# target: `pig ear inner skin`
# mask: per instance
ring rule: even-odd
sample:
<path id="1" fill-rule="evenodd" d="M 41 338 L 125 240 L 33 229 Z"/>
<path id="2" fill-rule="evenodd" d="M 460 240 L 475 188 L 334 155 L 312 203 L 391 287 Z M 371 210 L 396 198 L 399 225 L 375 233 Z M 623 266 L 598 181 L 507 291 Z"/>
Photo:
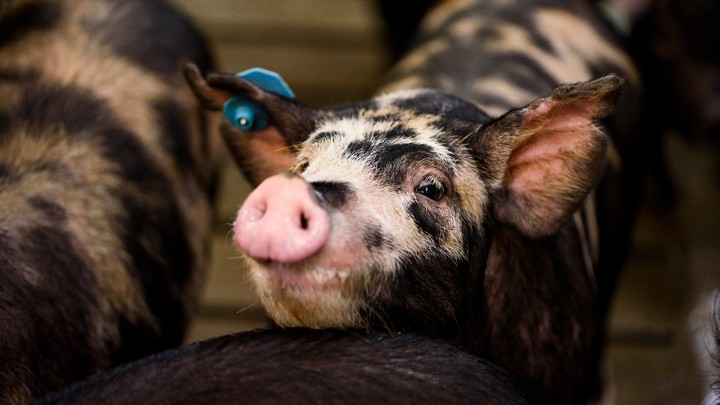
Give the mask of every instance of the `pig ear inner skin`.
<path id="1" fill-rule="evenodd" d="M 525 107 L 508 113 L 484 127 L 479 147 L 485 150 L 485 154 L 496 157 L 494 162 L 489 159 L 498 184 L 493 186 L 493 200 L 495 216 L 499 223 L 513 227 L 529 237 L 542 237 L 554 234 L 565 224 L 596 185 L 604 172 L 608 157 L 609 140 L 595 122 L 609 114 L 619 98 L 623 80 L 614 74 L 592 81 L 563 85 L 557 88 L 550 97 L 539 99 Z"/>

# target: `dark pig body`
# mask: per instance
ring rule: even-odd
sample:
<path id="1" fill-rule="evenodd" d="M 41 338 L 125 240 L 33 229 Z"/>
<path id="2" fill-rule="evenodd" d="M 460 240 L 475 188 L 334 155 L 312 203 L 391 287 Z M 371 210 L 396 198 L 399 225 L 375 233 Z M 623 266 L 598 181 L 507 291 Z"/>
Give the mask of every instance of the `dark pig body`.
<path id="1" fill-rule="evenodd" d="M 651 174 L 657 185 L 658 197 L 654 201 L 673 204 L 679 197 L 679 179 L 674 179 L 667 163 L 667 145 L 663 144 L 664 135 L 676 133 L 691 141 L 703 143 L 715 148 L 720 144 L 720 44 L 720 29 L 718 23 L 720 12 L 720 2 L 713 0 L 648 0 L 640 2 L 620 0 L 614 2 L 616 9 L 623 10 L 628 29 L 629 49 L 640 70 L 644 86 L 644 120 L 647 132 L 654 136 L 647 141 L 648 154 L 652 158 Z"/>
<path id="2" fill-rule="evenodd" d="M 181 66 L 191 61 L 206 69 L 212 65 L 203 41 L 186 19 L 161 1 L 14 1 L 0 15 L 0 206 L 0 397 L 0 403 L 17 405 L 102 369 L 180 344 L 203 277 L 207 256 L 215 173 L 213 165 L 218 148 L 213 123 L 197 103 L 182 77 Z"/>
<path id="3" fill-rule="evenodd" d="M 600 367 L 608 307 L 626 249 L 642 167 L 642 158 L 628 158 L 637 147 L 638 78 L 631 61 L 615 41 L 615 36 L 584 1 L 443 1 L 425 19 L 415 46 L 391 72 L 381 95 L 365 102 L 321 110 L 264 91 L 230 74 L 211 74 L 204 80 L 193 68 L 187 71 L 194 88 L 209 108 L 218 109 L 232 94 L 252 98 L 265 105 L 270 115 L 270 128 L 246 134 L 225 125 L 224 137 L 245 175 L 259 186 L 245 201 L 235 221 L 235 240 L 244 253 L 264 307 L 280 326 L 351 327 L 421 332 L 457 341 L 515 374 L 550 403 L 584 403 L 600 395 Z M 622 96 L 618 76 L 587 80 L 613 72 L 626 78 Z"/>
<path id="4" fill-rule="evenodd" d="M 630 50 L 640 69 L 647 94 L 646 117 L 654 132 L 677 131 L 692 139 L 716 142 L 720 141 L 720 58 L 718 16 L 720 12 L 720 3 L 713 0 L 680 1 L 676 0 L 649 0 L 641 2 L 633 8 L 634 1 L 621 0 L 616 2 L 617 8 L 624 9 L 630 31 L 629 36 Z"/>
<path id="5" fill-rule="evenodd" d="M 453 404 L 528 404 L 539 403 L 517 381 L 502 369 L 472 355 L 453 344 L 413 334 L 394 336 L 383 333 L 368 335 L 356 332 L 278 329 L 248 332 L 220 337 L 161 353 L 95 376 L 40 400 L 36 404 L 123 404 L 134 403 L 189 404 L 203 403 L 222 404 L 250 403 L 277 404 L 291 403 L 298 404 L 335 403 L 352 404 L 382 403 Z"/>

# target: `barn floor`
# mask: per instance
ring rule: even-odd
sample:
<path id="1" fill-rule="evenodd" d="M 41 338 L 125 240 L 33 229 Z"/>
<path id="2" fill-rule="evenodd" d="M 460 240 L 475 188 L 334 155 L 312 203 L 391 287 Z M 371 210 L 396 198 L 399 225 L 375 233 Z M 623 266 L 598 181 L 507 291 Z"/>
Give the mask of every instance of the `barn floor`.
<path id="1" fill-rule="evenodd" d="M 651 187 L 637 226 L 631 257 L 621 281 L 612 316 L 607 368 L 612 387 L 610 404 L 699 404 L 705 384 L 696 365 L 688 314 L 702 296 L 720 285 L 720 197 L 720 168 L 717 149 L 671 136 L 665 142 L 669 170 L 677 188 L 676 204 L 659 204 Z M 381 26 L 371 0 L 334 0 L 331 7 L 325 0 L 208 0 L 204 2 L 173 0 L 196 18 L 215 46 L 222 70 L 239 71 L 256 65 L 281 72 L 301 99 L 316 105 L 360 99 L 372 93 L 386 65 L 386 51 L 382 44 Z M 244 276 L 230 237 L 230 222 L 247 192 L 247 184 L 228 160 L 221 189 L 211 271 L 189 342 L 266 325 L 266 318 Z"/>

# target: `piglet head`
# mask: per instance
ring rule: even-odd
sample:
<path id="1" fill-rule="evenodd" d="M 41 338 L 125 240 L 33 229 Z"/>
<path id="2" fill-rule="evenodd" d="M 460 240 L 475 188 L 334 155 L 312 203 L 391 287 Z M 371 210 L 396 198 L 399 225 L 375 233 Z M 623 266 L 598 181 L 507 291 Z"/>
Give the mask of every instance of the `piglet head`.
<path id="1" fill-rule="evenodd" d="M 376 327 L 457 336 L 465 323 L 477 322 L 477 308 L 482 306 L 482 278 L 495 228 L 509 226 L 529 238 L 550 237 L 564 226 L 601 176 L 607 156 L 607 138 L 595 123 L 612 109 L 622 81 L 613 75 L 590 82 L 561 86 L 552 95 L 493 119 L 473 104 L 454 96 L 430 90 L 402 91 L 341 108 L 318 110 L 261 91 L 231 75 L 211 74 L 206 80 L 191 71 L 187 74 L 198 95 L 214 108 L 232 95 L 248 96 L 264 104 L 270 113 L 272 135 L 283 148 L 263 148 L 253 139 L 262 133 L 241 134 L 228 126 L 226 138 L 246 176 L 260 184 L 243 205 L 235 221 L 235 241 L 248 260 L 250 272 L 262 302 L 272 319 L 281 326 L 338 327 Z M 292 159 L 287 168 L 273 163 Z"/>

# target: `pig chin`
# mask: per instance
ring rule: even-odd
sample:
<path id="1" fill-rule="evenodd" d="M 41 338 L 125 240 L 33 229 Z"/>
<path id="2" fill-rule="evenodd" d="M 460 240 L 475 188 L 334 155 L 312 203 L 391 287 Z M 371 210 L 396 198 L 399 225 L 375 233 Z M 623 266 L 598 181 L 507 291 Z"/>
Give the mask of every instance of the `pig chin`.
<path id="1" fill-rule="evenodd" d="M 292 266 L 275 263 L 262 263 L 251 261 L 250 273 L 261 301 L 268 314 L 278 326 L 291 327 L 326 328 L 331 327 L 364 327 L 361 315 L 361 299 L 364 285 L 370 272 L 361 270 L 335 270 L 323 267 Z"/>

